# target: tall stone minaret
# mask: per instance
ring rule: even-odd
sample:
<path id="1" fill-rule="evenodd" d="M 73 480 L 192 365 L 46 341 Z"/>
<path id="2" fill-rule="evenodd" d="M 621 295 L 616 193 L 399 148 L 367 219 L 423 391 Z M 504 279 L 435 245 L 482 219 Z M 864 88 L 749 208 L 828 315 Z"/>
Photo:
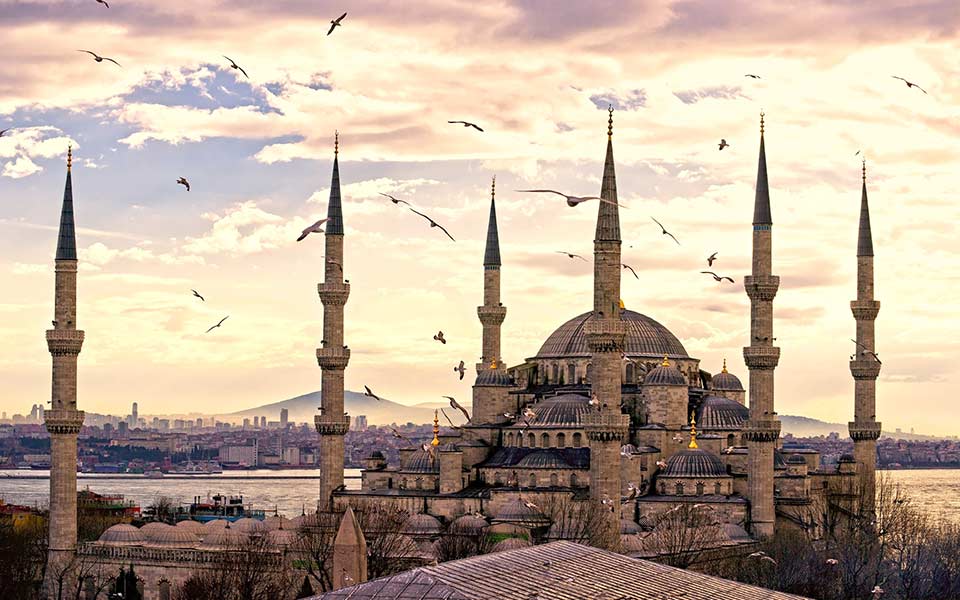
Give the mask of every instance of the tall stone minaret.
<path id="1" fill-rule="evenodd" d="M 48 562 L 45 586 L 49 596 L 53 592 L 58 580 L 63 581 L 70 578 L 61 577 L 75 553 L 77 541 L 77 437 L 84 420 L 84 412 L 77 410 L 77 362 L 84 338 L 84 332 L 77 329 L 76 316 L 77 257 L 72 188 L 72 149 L 68 149 L 67 170 L 55 259 L 55 313 L 52 329 L 46 331 L 47 346 L 52 356 L 52 385 L 51 408 L 45 412 L 45 424 L 51 438 L 50 500 Z"/>
<path id="2" fill-rule="evenodd" d="M 621 360 L 625 331 L 621 316 L 620 294 L 621 244 L 615 171 L 612 144 L 612 107 L 608 122 L 608 136 L 601 192 L 601 198 L 609 202 L 599 202 L 598 216 L 594 244 L 594 310 L 585 327 L 586 336 L 592 355 L 591 393 L 598 403 L 584 417 L 583 421 L 590 447 L 591 499 L 604 502 L 604 509 L 610 508 L 610 527 L 619 527 L 621 482 L 620 459 L 621 443 L 628 433 L 629 416 L 621 412 Z"/>
<path id="3" fill-rule="evenodd" d="M 479 319 L 483 326 L 482 337 L 482 360 L 477 366 L 478 372 L 482 369 L 490 369 L 493 364 L 499 369 L 503 368 L 501 357 L 501 326 L 505 318 L 507 310 L 500 302 L 501 278 L 501 262 L 495 200 L 495 175 L 491 187 L 491 200 L 484 258 L 484 282 L 483 305 L 477 309 Z"/>
<path id="4" fill-rule="evenodd" d="M 344 454 L 344 436 L 349 428 L 350 420 L 344 411 L 344 372 L 350 357 L 350 350 L 344 343 L 344 307 L 349 296 L 350 286 L 343 278 L 344 253 L 343 248 L 344 235 L 338 161 L 338 134 L 335 134 L 335 152 L 325 234 L 325 252 L 324 281 L 318 285 L 318 292 L 324 308 L 323 321 L 323 339 L 315 354 L 322 371 L 321 404 L 321 414 L 315 417 L 315 425 L 320 438 L 320 484 L 318 510 L 332 510 L 332 493 L 343 486 Z"/>
<path id="5" fill-rule="evenodd" d="M 780 431 L 780 423 L 774 408 L 774 371 L 779 361 L 780 349 L 773 345 L 773 301 L 779 286 L 779 277 L 772 275 L 772 226 L 764 140 L 764 116 L 761 112 L 760 129 L 761 133 L 753 224 L 753 244 L 752 275 L 744 278 L 744 286 L 751 303 L 751 332 L 750 345 L 742 350 L 749 372 L 749 419 L 742 432 L 748 447 L 748 490 L 751 530 L 756 537 L 765 538 L 773 535 L 775 518 L 774 495 L 774 450 Z"/>
<path id="6" fill-rule="evenodd" d="M 849 431 L 854 443 L 854 456 L 858 464 L 864 507 L 872 512 L 875 503 L 876 463 L 876 441 L 880 435 L 881 425 L 876 419 L 876 382 L 881 366 L 875 356 L 875 322 L 881 302 L 874 300 L 874 258 L 866 183 L 866 169 L 864 160 L 857 254 L 857 299 L 851 302 L 851 307 L 856 323 L 856 349 L 854 357 L 850 362 L 850 368 L 855 384 L 855 400 L 854 421 L 849 423 Z"/>

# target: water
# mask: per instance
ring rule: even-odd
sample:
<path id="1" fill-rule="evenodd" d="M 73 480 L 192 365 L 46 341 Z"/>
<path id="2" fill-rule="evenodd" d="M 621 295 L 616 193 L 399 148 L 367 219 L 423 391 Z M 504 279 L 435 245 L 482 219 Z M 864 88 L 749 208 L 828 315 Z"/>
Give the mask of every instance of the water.
<path id="1" fill-rule="evenodd" d="M 94 474 L 78 474 L 78 487 L 105 494 L 121 494 L 146 508 L 159 496 L 169 496 L 182 503 L 189 503 L 197 495 L 205 497 L 209 494 L 243 495 L 245 502 L 256 508 L 271 512 L 275 509 L 287 517 L 297 516 L 305 506 L 308 511 L 316 508 L 319 483 L 316 469 L 276 471 L 230 471 L 217 475 L 169 476 L 158 479 L 151 479 L 136 475 Z M 902 486 L 915 505 L 935 515 L 960 523 L 960 470 L 898 470 L 883 472 L 882 476 Z M 34 506 L 45 506 L 48 502 L 49 486 L 48 473 L 44 471 L 2 471 L 0 475 L 0 497 L 10 503 Z M 345 482 L 348 489 L 360 489 L 359 469 L 345 469 Z"/>

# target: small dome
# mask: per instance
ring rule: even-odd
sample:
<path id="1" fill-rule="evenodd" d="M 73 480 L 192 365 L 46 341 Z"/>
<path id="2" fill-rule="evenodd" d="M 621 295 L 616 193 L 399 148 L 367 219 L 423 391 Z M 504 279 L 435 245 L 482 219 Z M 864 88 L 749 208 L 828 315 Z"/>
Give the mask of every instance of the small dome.
<path id="1" fill-rule="evenodd" d="M 185 528 L 177 527 L 169 527 L 163 530 L 158 530 L 150 535 L 147 540 L 149 545 L 177 548 L 191 548 L 196 546 L 200 541 L 197 535 Z"/>
<path id="2" fill-rule="evenodd" d="M 620 520 L 620 533 L 623 535 L 627 535 L 639 533 L 641 530 L 640 526 L 635 522 L 631 520 L 625 518 Z"/>
<path id="3" fill-rule="evenodd" d="M 621 548 L 621 552 L 628 553 L 632 553 L 641 552 L 645 550 L 642 536 L 635 534 L 624 534 L 620 536 Z"/>
<path id="4" fill-rule="evenodd" d="M 269 545 L 274 546 L 280 546 L 287 547 L 292 546 L 298 543 L 300 537 L 295 529 L 279 528 L 268 532 L 265 537 Z"/>
<path id="5" fill-rule="evenodd" d="M 576 394 L 562 394 L 544 400 L 535 404 L 531 407 L 535 414 L 534 418 L 526 419 L 527 423 L 521 420 L 510 427 L 524 429 L 535 428 L 578 427 L 582 426 L 582 418 L 590 409 L 588 397 Z"/>
<path id="6" fill-rule="evenodd" d="M 514 382 L 508 373 L 502 369 L 482 369 L 476 378 L 475 385 L 482 386 L 512 386 Z"/>
<path id="7" fill-rule="evenodd" d="M 686 386 L 687 382 L 680 370 L 664 361 L 665 364 L 658 366 L 647 373 L 642 382 L 644 386 L 652 385 L 667 386 Z"/>
<path id="8" fill-rule="evenodd" d="M 248 536 L 238 530 L 231 527 L 224 527 L 207 535 L 202 543 L 199 547 L 202 549 L 218 549 L 236 547 L 246 544 L 249 540 Z"/>
<path id="9" fill-rule="evenodd" d="M 515 537 L 509 537 L 497 543 L 492 547 L 491 552 L 497 552 L 527 548 L 533 546 L 528 540 Z"/>
<path id="10" fill-rule="evenodd" d="M 204 528 L 209 532 L 217 530 L 226 528 L 230 522 L 226 519 L 215 519 L 205 523 Z"/>
<path id="11" fill-rule="evenodd" d="M 660 477 L 692 477 L 696 478 L 717 477 L 723 477 L 727 476 L 726 468 L 718 457 L 702 449 L 686 449 L 675 454 L 670 458 L 665 469 L 661 472 Z"/>
<path id="12" fill-rule="evenodd" d="M 241 518 L 230 526 L 241 532 L 248 534 L 264 533 L 268 530 L 268 526 L 263 521 L 250 518 Z"/>
<path id="13" fill-rule="evenodd" d="M 549 523 L 549 519 L 536 508 L 532 506 L 528 506 L 527 502 L 519 498 L 515 498 L 504 502 L 494 516 L 494 521 L 514 523 L 535 527 Z"/>
<path id="14" fill-rule="evenodd" d="M 295 529 L 295 526 L 291 524 L 291 520 L 278 515 L 274 515 L 264 519 L 263 523 L 265 524 L 268 530 L 272 531 L 280 529 L 281 527 L 287 529 Z"/>
<path id="15" fill-rule="evenodd" d="M 406 463 L 401 466 L 400 472 L 409 473 L 439 473 L 440 468 L 438 459 L 429 452 L 422 449 L 417 449 L 407 458 Z"/>
<path id="16" fill-rule="evenodd" d="M 138 545 L 144 543 L 144 538 L 140 529 L 128 524 L 117 524 L 110 527 L 101 534 L 98 541 L 105 544 L 118 545 Z"/>
<path id="17" fill-rule="evenodd" d="M 479 516 L 471 514 L 472 515 L 464 515 L 455 519 L 450 525 L 448 531 L 449 533 L 470 535 L 474 535 L 478 533 L 488 525 L 488 522 L 483 518 Z"/>
<path id="18" fill-rule="evenodd" d="M 723 371 L 715 375 L 711 379 L 711 389 L 719 391 L 745 391 L 739 379 L 734 375 L 726 371 L 726 366 Z"/>
<path id="19" fill-rule="evenodd" d="M 736 401 L 718 396 L 708 396 L 703 399 L 697 421 L 698 428 L 702 430 L 740 430 L 749 418 L 749 409 Z"/>
<path id="20" fill-rule="evenodd" d="M 552 452 L 548 449 L 542 449 L 529 453 L 516 463 L 516 467 L 529 468 L 562 469 L 572 468 L 562 457 L 559 452 Z"/>
<path id="21" fill-rule="evenodd" d="M 441 530 L 441 525 L 438 519 L 430 515 L 422 513 L 418 513 L 410 516 L 405 522 L 403 526 L 403 533 L 411 535 L 439 535 Z"/>
<path id="22" fill-rule="evenodd" d="M 666 327 L 649 317 L 631 310 L 622 310 L 620 314 L 625 330 L 626 335 L 623 342 L 626 354 L 631 357 L 640 357 L 661 358 L 665 355 L 676 358 L 688 358 L 686 351 L 680 342 Z M 577 316 L 563 324 L 549 336 L 537 354 L 535 358 L 554 358 L 587 357 L 591 356 L 584 329 L 587 322 L 593 314 L 592 310 Z"/>
<path id="23" fill-rule="evenodd" d="M 191 520 L 183 520 L 176 523 L 176 527 L 188 531 L 192 533 L 197 534 L 205 533 L 206 530 L 203 524 L 197 521 Z"/>
<path id="24" fill-rule="evenodd" d="M 154 535 L 159 532 L 171 527 L 169 524 L 161 522 L 148 522 L 141 527 L 140 531 L 144 538 L 148 540 Z"/>

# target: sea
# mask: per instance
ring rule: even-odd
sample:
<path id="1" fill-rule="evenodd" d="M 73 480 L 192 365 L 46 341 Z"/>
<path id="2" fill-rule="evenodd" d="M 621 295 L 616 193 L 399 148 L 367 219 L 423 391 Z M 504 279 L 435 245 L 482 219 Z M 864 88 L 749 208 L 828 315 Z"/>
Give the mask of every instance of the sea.
<path id="1" fill-rule="evenodd" d="M 169 475 L 154 479 L 139 475 L 78 473 L 78 488 L 111 495 L 121 495 L 145 508 L 161 497 L 168 497 L 179 503 L 189 504 L 197 495 L 204 498 L 217 494 L 242 496 L 244 502 L 253 508 L 289 517 L 316 510 L 319 482 L 317 469 L 226 471 L 220 474 L 200 475 Z M 944 469 L 940 470 L 901 470 L 881 471 L 879 476 L 900 487 L 913 504 L 935 517 L 960 523 L 960 470 Z M 49 472 L 34 470 L 0 471 L 0 499 L 11 504 L 45 507 L 49 499 Z M 345 484 L 348 489 L 360 489 L 360 469 L 345 469 Z"/>

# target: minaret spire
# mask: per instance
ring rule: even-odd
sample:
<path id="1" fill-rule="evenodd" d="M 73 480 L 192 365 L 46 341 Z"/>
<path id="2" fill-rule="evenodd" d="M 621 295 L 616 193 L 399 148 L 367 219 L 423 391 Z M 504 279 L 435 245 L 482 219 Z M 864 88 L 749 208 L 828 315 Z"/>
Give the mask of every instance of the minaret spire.
<path id="1" fill-rule="evenodd" d="M 67 172 L 60 219 L 58 240 L 55 258 L 59 260 L 77 260 L 75 229 L 73 205 L 72 178 L 72 147 L 68 145 Z"/>
<path id="2" fill-rule="evenodd" d="M 599 203 L 595 240 L 621 242 L 620 231 L 615 167 L 612 144 L 613 126 L 613 108 L 609 107 L 608 136 L 600 196 L 604 201 Z"/>
<path id="3" fill-rule="evenodd" d="M 862 170 L 862 180 L 861 209 L 859 223 L 857 257 L 873 256 L 873 249 L 871 228 L 866 183 L 866 170 L 865 159 L 863 159 Z"/>
<path id="4" fill-rule="evenodd" d="M 491 197 L 489 217 L 484 258 L 484 267 L 500 267 L 501 264 L 498 229 L 495 202 L 495 190 L 496 176 L 494 175 L 492 179 L 491 188 Z"/>
<path id="5" fill-rule="evenodd" d="M 772 275 L 772 228 L 764 137 L 764 115 L 761 111 L 761 130 L 753 225 L 752 274 L 744 278 L 744 288 L 751 302 L 751 330 L 750 345 L 742 349 L 749 372 L 749 417 L 742 434 L 748 445 L 748 497 L 750 501 L 750 524 L 752 533 L 759 538 L 767 538 L 773 535 L 775 517 L 774 494 L 774 452 L 781 426 L 774 408 L 774 371 L 779 361 L 780 349 L 773 345 L 773 301 L 779 286 L 779 277 Z"/>
<path id="6" fill-rule="evenodd" d="M 321 414 L 315 417 L 315 426 L 320 438 L 320 491 L 318 505 L 318 510 L 333 510 L 332 495 L 338 489 L 343 487 L 344 451 L 344 436 L 349 429 L 350 419 L 344 412 L 344 372 L 350 357 L 350 350 L 344 343 L 344 306 L 349 297 L 350 285 L 343 279 L 344 265 L 344 235 L 338 161 L 339 139 L 338 131 L 335 135 L 335 151 L 328 209 L 328 220 L 325 235 L 325 250 L 324 281 L 318 285 L 318 292 L 324 308 L 322 346 L 316 350 L 318 364 L 322 370 L 321 397 Z"/>

